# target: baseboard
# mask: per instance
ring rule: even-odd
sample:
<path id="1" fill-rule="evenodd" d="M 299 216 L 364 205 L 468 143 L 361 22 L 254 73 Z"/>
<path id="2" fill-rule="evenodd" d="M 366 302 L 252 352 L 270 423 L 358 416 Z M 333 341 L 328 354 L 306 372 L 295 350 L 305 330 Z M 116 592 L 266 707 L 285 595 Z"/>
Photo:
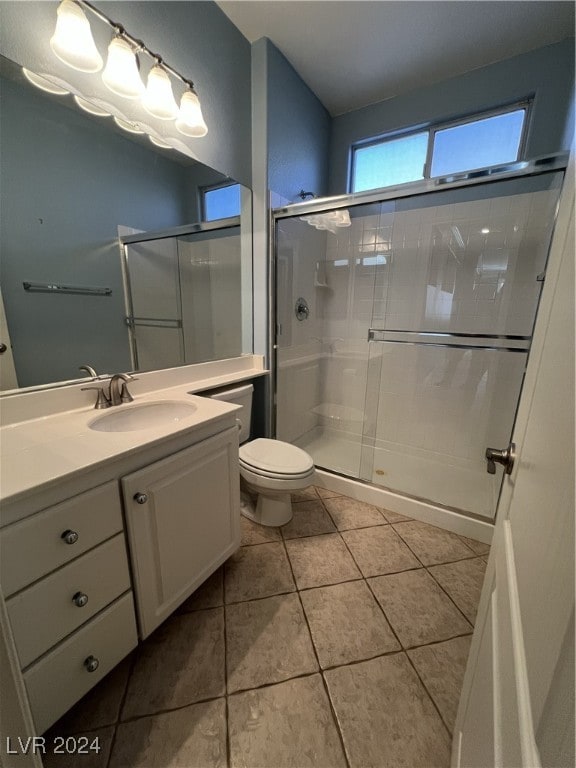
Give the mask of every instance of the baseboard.
<path id="1" fill-rule="evenodd" d="M 445 529 L 458 534 L 489 544 L 491 543 L 494 527 L 493 523 L 468 517 L 460 513 L 436 506 L 429 502 L 415 499 L 381 488 L 352 479 L 339 476 L 323 470 L 317 469 L 314 482 L 317 486 L 341 493 L 355 499 L 384 508 Z"/>

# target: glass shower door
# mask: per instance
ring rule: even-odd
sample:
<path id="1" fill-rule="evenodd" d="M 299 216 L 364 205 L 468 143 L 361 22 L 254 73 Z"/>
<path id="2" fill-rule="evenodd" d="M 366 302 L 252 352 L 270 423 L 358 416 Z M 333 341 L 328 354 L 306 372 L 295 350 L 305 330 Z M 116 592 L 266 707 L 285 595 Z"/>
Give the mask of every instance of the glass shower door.
<path id="1" fill-rule="evenodd" d="M 279 219 L 276 230 L 277 282 L 277 326 L 276 339 L 277 373 L 276 396 L 276 438 L 298 445 L 308 451 L 318 467 L 357 478 L 360 472 L 362 441 L 366 414 L 365 399 L 368 370 L 368 353 L 367 330 L 371 320 L 375 285 L 379 265 L 384 263 L 379 236 L 384 206 L 379 203 L 356 206 L 337 212 L 325 211 L 312 216 Z M 302 304 L 306 309 L 297 314 L 296 306 Z"/>
<path id="2" fill-rule="evenodd" d="M 492 475 L 486 472 L 485 447 L 506 448 L 510 439 L 525 368 L 545 268 L 562 175 L 550 174 L 398 200 L 391 224 L 390 250 L 384 282 L 376 285 L 371 327 L 365 428 L 363 436 L 361 478 L 398 492 L 490 519 L 494 517 L 503 471 L 499 466 Z"/>

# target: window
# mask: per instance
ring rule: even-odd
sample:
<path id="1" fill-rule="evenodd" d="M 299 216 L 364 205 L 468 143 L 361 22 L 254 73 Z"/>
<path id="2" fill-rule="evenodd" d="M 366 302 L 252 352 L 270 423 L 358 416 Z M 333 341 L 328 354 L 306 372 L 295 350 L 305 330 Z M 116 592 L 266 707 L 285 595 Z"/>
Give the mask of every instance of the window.
<path id="1" fill-rule="evenodd" d="M 424 178 L 424 168 L 426 160 L 429 135 L 428 131 L 396 139 L 391 139 L 367 146 L 357 148 L 354 153 L 354 177 L 353 192 L 399 184 Z"/>
<path id="2" fill-rule="evenodd" d="M 460 121 L 436 125 L 427 130 L 387 138 L 352 147 L 351 192 L 358 192 L 433 177 L 462 172 L 503 163 L 516 161 L 520 155 L 524 136 L 528 103 L 522 103 L 510 108 Z"/>
<path id="3" fill-rule="evenodd" d="M 239 216 L 241 211 L 240 198 L 240 184 L 228 184 L 215 187 L 202 189 L 202 197 L 203 221 L 210 221 L 237 216 Z"/>

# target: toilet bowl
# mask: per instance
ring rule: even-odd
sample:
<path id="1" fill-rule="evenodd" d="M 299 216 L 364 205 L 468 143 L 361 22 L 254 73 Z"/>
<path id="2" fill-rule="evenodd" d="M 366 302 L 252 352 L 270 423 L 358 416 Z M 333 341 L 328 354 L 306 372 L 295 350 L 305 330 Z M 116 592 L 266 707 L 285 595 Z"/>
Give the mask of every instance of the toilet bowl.
<path id="1" fill-rule="evenodd" d="M 292 517 L 291 493 L 308 487 L 313 481 L 315 470 L 312 458 L 303 450 L 293 445 L 277 440 L 262 438 L 249 441 L 253 386 L 249 384 L 202 393 L 210 397 L 234 403 L 243 406 L 237 417 L 240 433 L 239 466 L 241 481 L 241 511 L 244 516 L 262 525 L 275 527 L 288 523 Z M 256 495 L 256 500 L 251 499 L 251 495 Z"/>
<path id="2" fill-rule="evenodd" d="M 260 438 L 242 445 L 239 452 L 240 474 L 248 491 L 258 494 L 256 505 L 245 492 L 242 497 L 241 510 L 244 515 L 260 524 L 268 526 L 282 526 L 292 519 L 291 492 L 307 488 L 312 482 L 315 471 L 312 459 L 306 452 L 290 444 L 275 440 Z"/>

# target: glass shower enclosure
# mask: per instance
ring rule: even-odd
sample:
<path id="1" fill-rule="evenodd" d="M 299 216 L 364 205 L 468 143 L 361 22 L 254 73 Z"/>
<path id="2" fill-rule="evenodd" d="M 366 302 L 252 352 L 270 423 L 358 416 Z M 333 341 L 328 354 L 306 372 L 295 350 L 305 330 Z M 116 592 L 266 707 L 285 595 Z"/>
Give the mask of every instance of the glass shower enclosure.
<path id="1" fill-rule="evenodd" d="M 246 258 L 247 241 L 239 216 L 212 223 L 194 224 L 157 233 L 145 232 L 123 238 L 123 269 L 126 315 L 133 369 L 142 371 L 236 357 L 252 349 L 251 288 L 252 283 L 251 258 Z"/>
<path id="2" fill-rule="evenodd" d="M 562 170 L 530 169 L 519 174 L 486 172 L 475 179 L 435 180 L 424 185 L 412 184 L 368 196 L 357 195 L 279 209 L 275 212 L 276 324 L 276 437 L 307 449 L 318 467 L 487 520 L 493 519 L 504 469 L 500 466 L 490 475 L 485 456 L 486 447 L 505 448 L 510 441 L 530 345 L 563 176 Z"/>

